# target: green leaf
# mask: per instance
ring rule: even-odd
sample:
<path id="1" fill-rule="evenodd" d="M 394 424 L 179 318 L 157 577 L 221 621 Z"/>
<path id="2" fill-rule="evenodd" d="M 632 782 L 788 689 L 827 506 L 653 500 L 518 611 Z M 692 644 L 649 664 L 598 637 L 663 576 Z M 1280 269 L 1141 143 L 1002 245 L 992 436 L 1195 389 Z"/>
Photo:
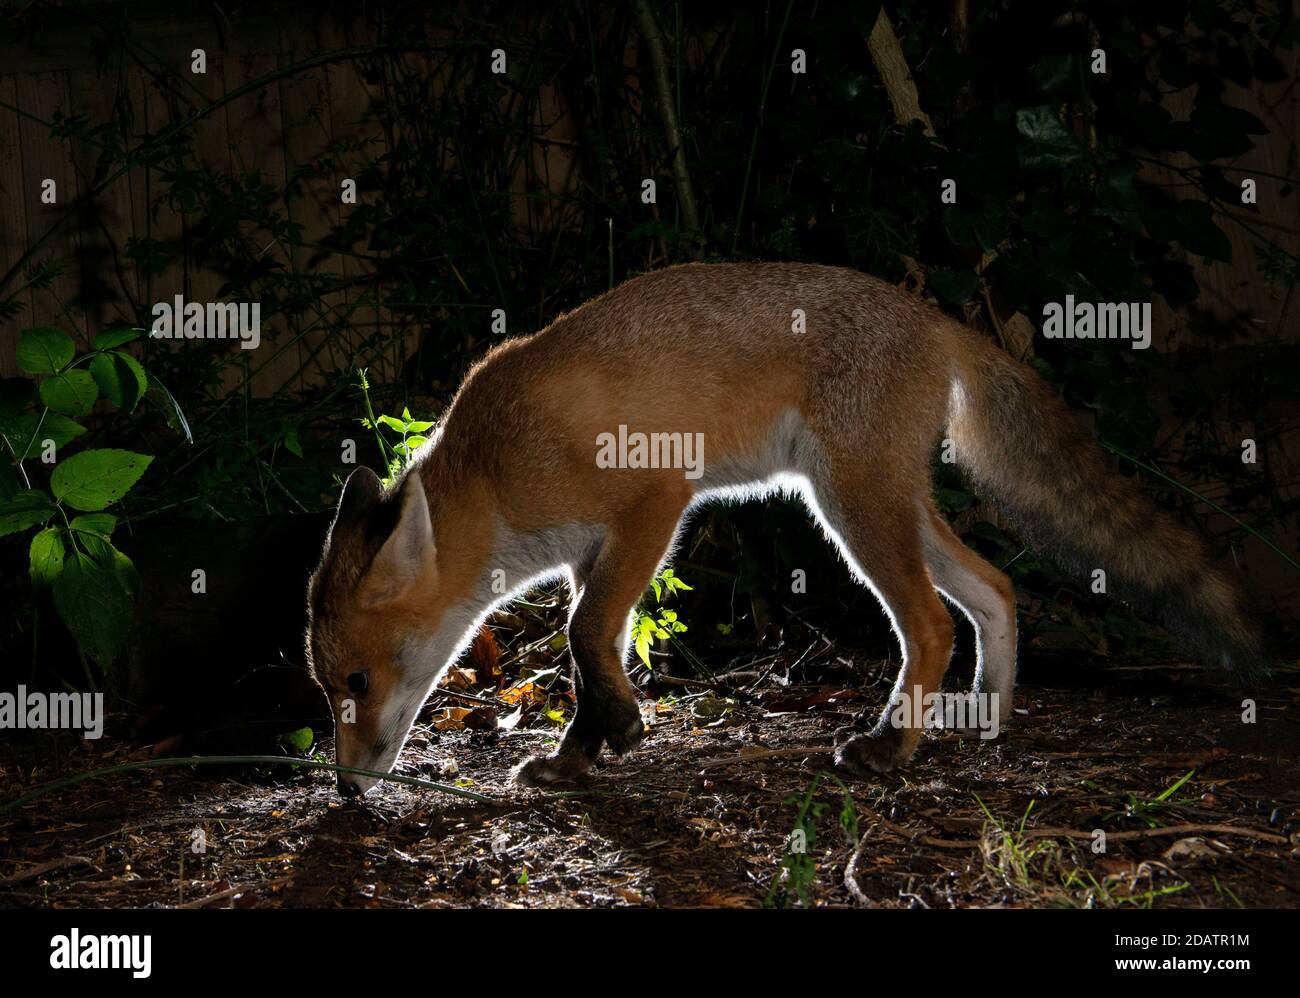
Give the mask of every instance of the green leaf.
<path id="1" fill-rule="evenodd" d="M 8 416 L 0 413 L 0 431 L 9 441 L 19 458 L 28 458 L 38 455 L 45 440 L 51 440 L 56 450 L 85 432 L 85 428 L 71 419 L 53 412 L 45 412 L 43 420 L 39 414 L 28 413 Z"/>
<path id="2" fill-rule="evenodd" d="M 0 503 L 0 536 L 22 531 L 33 525 L 45 523 L 56 511 L 54 506 L 43 492 L 36 490 L 24 490 Z"/>
<path id="3" fill-rule="evenodd" d="M 143 336 L 144 330 L 136 328 L 118 328 L 104 331 L 96 336 L 93 341 L 93 346 L 99 350 L 109 350 Z"/>
<path id="4" fill-rule="evenodd" d="M 90 412 L 98 396 L 98 388 L 95 380 L 88 371 L 70 369 L 47 379 L 40 385 L 40 396 L 45 405 L 56 412 L 69 416 L 84 416 Z"/>
<path id="5" fill-rule="evenodd" d="M 1040 58 L 1030 71 L 1031 79 L 1046 93 L 1056 93 L 1076 84 L 1078 77 L 1076 62 L 1077 56 L 1073 54 L 1048 54 Z"/>
<path id="6" fill-rule="evenodd" d="M 106 513 L 86 513 L 74 517 L 70 523 L 70 528 L 77 532 L 97 535 L 106 539 L 113 533 L 117 520 L 114 515 Z"/>
<path id="7" fill-rule="evenodd" d="M 93 511 L 102 509 L 121 498 L 141 476 L 153 460 L 152 456 L 116 449 L 97 449 L 79 453 L 57 465 L 51 477 L 51 488 L 56 498 L 79 510 Z"/>
<path id="8" fill-rule="evenodd" d="M 139 575 L 132 561 L 106 538 L 95 533 L 78 530 L 76 537 L 79 544 L 101 565 L 110 568 L 123 588 L 133 598 L 140 591 L 140 582 Z"/>
<path id="9" fill-rule="evenodd" d="M 75 344 L 71 337 L 57 329 L 43 327 L 21 330 L 16 356 L 19 368 L 28 374 L 55 373 L 71 362 L 75 354 Z"/>
<path id="10" fill-rule="evenodd" d="M 182 410 L 169 390 L 154 375 L 148 375 L 150 396 L 159 401 L 169 426 L 173 429 L 183 434 L 189 443 L 193 444 L 193 438 L 191 430 Z"/>
<path id="11" fill-rule="evenodd" d="M 425 421 L 414 420 L 406 422 L 405 427 L 406 431 L 419 434 L 425 433 L 435 425 L 433 421 Z"/>
<path id="12" fill-rule="evenodd" d="M 395 417 L 388 415 L 381 415 L 377 417 L 378 422 L 394 430 L 399 433 L 403 432 L 405 428 L 404 422 Z"/>
<path id="13" fill-rule="evenodd" d="M 654 621 L 648 614 L 640 613 L 633 625 L 634 645 L 637 656 L 648 669 L 653 669 L 649 656 L 649 647 L 657 629 Z"/>
<path id="14" fill-rule="evenodd" d="M 1050 104 L 1037 107 L 1021 109 L 1016 113 L 1017 132 L 1029 143 L 1017 150 L 1018 159 L 1025 169 L 1032 170 L 1064 165 L 1082 158 L 1085 153 L 1084 148 L 1059 120 L 1055 107 Z"/>
<path id="15" fill-rule="evenodd" d="M 1135 231 L 1140 227 L 1141 200 L 1135 183 L 1138 166 L 1135 160 L 1127 160 L 1110 167 L 1095 188 L 1097 199 L 1096 213 Z M 1065 230 L 1070 228 L 1067 222 Z"/>
<path id="16" fill-rule="evenodd" d="M 304 454 L 299 437 L 299 430 L 297 426 L 290 426 L 285 431 L 282 437 L 283 442 L 286 449 L 299 458 L 303 458 Z"/>
<path id="17" fill-rule="evenodd" d="M 280 735 L 276 739 L 283 747 L 302 753 L 309 752 L 314 740 L 314 734 L 311 727 L 303 727 Z"/>
<path id="18" fill-rule="evenodd" d="M 115 351 L 96 355 L 89 363 L 90 373 L 103 395 L 116 406 L 128 412 L 132 412 L 148 388 L 148 378 L 144 369 L 135 358 L 124 352 Z"/>
<path id="19" fill-rule="evenodd" d="M 1219 137 L 1241 141 L 1244 134 L 1265 135 L 1270 130 L 1258 117 L 1242 109 L 1222 104 L 1204 104 L 1193 109 L 1190 116 L 1190 123 L 1200 131 Z"/>
<path id="20" fill-rule="evenodd" d="M 57 611 L 81 649 L 103 667 L 111 663 L 124 642 L 131 622 L 132 600 L 112 567 L 103 565 L 90 556 L 74 550 L 66 559 L 61 572 L 53 584 L 53 601 Z"/>
<path id="21" fill-rule="evenodd" d="M 661 577 L 667 586 L 670 593 L 681 591 L 693 591 L 693 587 L 684 582 L 681 578 L 677 577 L 672 569 L 666 569 L 661 573 Z"/>
<path id="22" fill-rule="evenodd" d="M 38 589 L 46 589 L 52 586 L 62 571 L 66 551 L 64 537 L 64 530 L 60 528 L 47 528 L 35 534 L 32 540 L 29 553 L 30 563 L 30 576 L 34 586 Z"/>
<path id="23" fill-rule="evenodd" d="M 980 289 L 980 277 L 973 270 L 964 269 L 955 273 L 945 268 L 935 268 L 927 277 L 928 284 L 942 300 L 954 305 L 962 305 Z"/>
<path id="24" fill-rule="evenodd" d="M 1213 219 L 1213 209 L 1205 202 L 1186 200 L 1179 202 L 1175 212 L 1178 228 L 1178 240 L 1189 252 L 1214 260 L 1230 262 L 1232 253 L 1230 240 Z"/>

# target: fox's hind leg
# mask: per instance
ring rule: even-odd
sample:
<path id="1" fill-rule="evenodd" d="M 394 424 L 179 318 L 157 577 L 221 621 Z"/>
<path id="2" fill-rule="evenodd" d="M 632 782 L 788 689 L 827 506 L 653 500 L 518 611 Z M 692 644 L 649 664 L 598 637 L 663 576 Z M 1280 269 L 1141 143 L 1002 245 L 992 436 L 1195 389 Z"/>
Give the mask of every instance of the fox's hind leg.
<path id="1" fill-rule="evenodd" d="M 954 634 L 952 618 L 936 592 L 925 563 L 919 511 L 909 503 L 900 502 L 900 495 L 916 494 L 902 483 L 885 481 L 877 469 L 869 473 L 858 466 L 814 484 L 819 510 L 854 572 L 871 587 L 886 610 L 903 652 L 903 664 L 887 705 L 872 731 L 852 736 L 837 746 L 835 763 L 853 772 L 887 771 L 909 760 L 924 729 L 916 720 L 923 712 L 926 695 L 938 690 L 951 656 Z M 906 698 L 907 709 L 895 712 Z"/>
<path id="2" fill-rule="evenodd" d="M 972 690 L 974 698 L 997 695 L 996 714 L 999 727 L 1010 719 L 1013 707 L 1016 661 L 1016 611 L 1014 590 L 1008 577 L 979 556 L 960 540 L 939 513 L 927 505 L 927 519 L 923 526 L 925 559 L 935 586 L 961 609 L 975 627 L 978 665 Z"/>
<path id="3" fill-rule="evenodd" d="M 636 746 L 645 733 L 635 695 L 624 669 L 629 637 L 629 616 L 656 569 L 667 554 L 689 495 L 651 497 L 608 529 L 599 553 L 588 571 L 574 570 L 582 586 L 569 622 L 568 638 L 575 669 L 576 712 L 557 750 L 553 754 L 533 756 L 517 769 L 515 779 L 525 785 L 536 786 L 577 778 L 588 771 L 606 742 L 619 755 Z"/>

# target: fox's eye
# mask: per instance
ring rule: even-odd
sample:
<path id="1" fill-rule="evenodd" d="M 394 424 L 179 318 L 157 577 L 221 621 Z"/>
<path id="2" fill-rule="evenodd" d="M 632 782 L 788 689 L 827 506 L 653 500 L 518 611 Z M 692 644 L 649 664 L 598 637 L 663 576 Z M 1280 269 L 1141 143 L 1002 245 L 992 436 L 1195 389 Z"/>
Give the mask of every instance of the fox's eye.
<path id="1" fill-rule="evenodd" d="M 347 685 L 350 692 L 357 695 L 362 695 L 366 693 L 368 688 L 368 674 L 364 672 L 354 672 L 347 677 Z"/>

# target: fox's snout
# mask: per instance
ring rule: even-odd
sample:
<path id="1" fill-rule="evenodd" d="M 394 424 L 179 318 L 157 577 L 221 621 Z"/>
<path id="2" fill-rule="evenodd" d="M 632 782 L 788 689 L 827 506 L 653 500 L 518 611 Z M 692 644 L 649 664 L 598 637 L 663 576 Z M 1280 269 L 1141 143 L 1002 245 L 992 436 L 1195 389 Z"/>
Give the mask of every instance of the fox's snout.
<path id="1" fill-rule="evenodd" d="M 339 773 L 337 779 L 337 788 L 340 796 L 346 799 L 362 797 L 380 782 L 379 778 L 352 773 Z M 338 764 L 349 768 L 366 769 L 372 769 L 376 771 L 387 771 L 392 767 L 387 765 L 371 764 L 365 761 L 359 762 L 345 762 L 342 757 L 338 757 Z"/>
<path id="2" fill-rule="evenodd" d="M 390 771 L 395 761 L 395 753 L 389 753 L 387 745 L 382 742 L 378 745 L 370 744 L 362 734 L 341 725 L 336 728 L 335 762 L 344 768 L 386 772 Z M 338 793 L 345 798 L 355 798 L 363 796 L 380 782 L 379 778 L 355 773 L 340 772 L 337 779 Z"/>
<path id="3" fill-rule="evenodd" d="M 345 774 L 339 774 L 337 785 L 340 796 L 347 798 L 360 797 L 364 792 L 353 776 Z"/>

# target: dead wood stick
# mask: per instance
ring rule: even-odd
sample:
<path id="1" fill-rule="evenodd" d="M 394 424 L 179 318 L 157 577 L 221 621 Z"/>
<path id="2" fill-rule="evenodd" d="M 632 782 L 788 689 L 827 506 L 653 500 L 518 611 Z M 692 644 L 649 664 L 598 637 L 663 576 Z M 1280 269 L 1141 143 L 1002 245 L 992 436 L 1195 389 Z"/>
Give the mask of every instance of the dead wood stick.
<path id="1" fill-rule="evenodd" d="M 694 679 L 675 677 L 658 673 L 654 673 L 653 678 L 654 682 L 672 686 L 710 688 L 718 686 L 720 684 Z"/>
<path id="2" fill-rule="evenodd" d="M 846 888 L 856 903 L 865 907 L 871 903 L 857 882 L 857 865 L 870 833 L 869 831 L 861 836 L 845 868 L 843 880 Z"/>
<path id="3" fill-rule="evenodd" d="M 949 840 L 928 835 L 889 820 L 875 812 L 864 808 L 865 813 L 877 822 L 890 830 L 909 839 L 935 848 L 956 849 L 963 849 L 976 847 L 980 843 L 976 841 L 964 840 Z"/>
<path id="4" fill-rule="evenodd" d="M 868 39 L 869 52 L 888 96 L 899 124 L 907 125 L 911 120 L 919 120 L 923 125 L 925 134 L 932 138 L 936 136 L 932 121 L 920 107 L 918 92 L 890 19 L 882 7 Z"/>
<path id="5" fill-rule="evenodd" d="M 1184 824 L 1147 829 L 1105 833 L 1108 841 L 1123 841 L 1172 835 L 1216 834 L 1241 836 L 1285 845 L 1290 841 L 1284 836 L 1247 827 L 1222 824 Z M 1023 838 L 1060 837 L 1083 840 L 1092 840 L 1094 833 L 1064 828 L 1039 828 L 1024 831 Z"/>
<path id="6" fill-rule="evenodd" d="M 1247 827 L 1218 824 L 1192 825 L 1187 824 L 1159 828 L 1107 833 L 1107 839 L 1111 841 L 1124 841 L 1171 835 L 1213 834 L 1236 835 L 1285 845 L 1289 843 L 1285 837 Z M 977 848 L 980 844 L 980 840 L 954 840 L 940 839 L 916 832 L 873 813 L 875 819 L 890 830 L 936 848 Z M 1024 831 L 1021 838 L 1066 838 L 1078 840 L 1091 840 L 1094 833 L 1065 828 L 1038 828 Z"/>
<path id="7" fill-rule="evenodd" d="M 44 874 L 67 866 L 82 865 L 94 867 L 93 863 L 89 858 L 81 856 L 67 856 L 38 864 L 0 879 L 0 887 L 8 887 L 34 879 Z"/>
<path id="8" fill-rule="evenodd" d="M 718 768 L 736 764 L 772 758 L 808 755 L 828 755 L 834 752 L 834 747 L 812 746 L 796 746 L 784 748 L 761 750 L 740 753 L 739 755 L 708 760 L 700 764 L 701 769 Z"/>
<path id="9" fill-rule="evenodd" d="M 230 888 L 214 894 L 175 905 L 176 909 L 193 909 L 205 907 L 219 901 L 252 891 L 264 890 L 283 885 L 292 881 L 294 877 L 285 877 L 259 884 L 246 884 Z"/>
<path id="10" fill-rule="evenodd" d="M 699 259 L 702 254 L 703 242 L 691 179 L 687 166 L 684 145 L 677 118 L 672 88 L 669 78 L 664 39 L 647 0 L 637 0 L 634 6 L 642 37 L 649 53 L 656 87 L 660 113 L 672 157 L 672 169 L 687 242 L 692 258 Z"/>

